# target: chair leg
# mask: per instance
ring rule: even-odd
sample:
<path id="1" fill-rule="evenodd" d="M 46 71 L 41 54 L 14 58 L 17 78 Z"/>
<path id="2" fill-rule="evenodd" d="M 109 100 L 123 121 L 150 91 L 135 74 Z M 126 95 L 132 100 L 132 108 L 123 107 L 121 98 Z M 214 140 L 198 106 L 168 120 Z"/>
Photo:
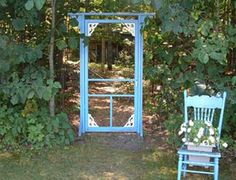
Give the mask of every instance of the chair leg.
<path id="1" fill-rule="evenodd" d="M 188 169 L 187 168 L 187 164 L 183 164 L 183 170 L 184 170 Z M 183 157 L 184 161 L 187 161 L 187 155 L 184 155 Z M 184 178 L 186 176 L 186 172 L 184 171 L 183 174 Z"/>
<path id="2" fill-rule="evenodd" d="M 177 180 L 181 180 L 182 164 L 183 159 L 183 155 L 180 154 L 179 156 L 178 167 L 178 175 Z"/>
<path id="3" fill-rule="evenodd" d="M 219 176 L 218 178 L 219 174 L 219 158 L 214 158 L 214 180 L 218 180 Z"/>

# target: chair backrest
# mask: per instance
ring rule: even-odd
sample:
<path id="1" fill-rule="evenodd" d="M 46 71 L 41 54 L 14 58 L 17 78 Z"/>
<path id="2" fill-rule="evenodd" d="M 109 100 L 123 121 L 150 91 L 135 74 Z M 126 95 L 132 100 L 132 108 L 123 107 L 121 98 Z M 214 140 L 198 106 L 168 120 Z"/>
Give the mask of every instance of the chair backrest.
<path id="1" fill-rule="evenodd" d="M 215 96 L 201 95 L 200 97 L 199 95 L 189 96 L 186 90 L 184 92 L 184 121 L 187 122 L 191 119 L 191 120 L 196 121 L 205 121 L 209 122 L 213 124 L 217 123 L 218 133 L 219 138 L 221 134 L 221 133 L 225 104 L 226 96 L 226 92 L 223 92 L 223 94 L 219 94 Z"/>

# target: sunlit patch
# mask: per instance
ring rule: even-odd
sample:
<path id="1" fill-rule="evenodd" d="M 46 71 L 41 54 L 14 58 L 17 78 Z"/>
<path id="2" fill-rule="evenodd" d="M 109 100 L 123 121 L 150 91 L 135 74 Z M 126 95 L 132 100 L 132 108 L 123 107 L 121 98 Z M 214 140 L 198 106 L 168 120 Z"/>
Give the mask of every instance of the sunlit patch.
<path id="1" fill-rule="evenodd" d="M 0 153 L 0 158 L 8 158 L 13 157 L 13 154 L 6 152 L 2 152 L 4 153 Z"/>

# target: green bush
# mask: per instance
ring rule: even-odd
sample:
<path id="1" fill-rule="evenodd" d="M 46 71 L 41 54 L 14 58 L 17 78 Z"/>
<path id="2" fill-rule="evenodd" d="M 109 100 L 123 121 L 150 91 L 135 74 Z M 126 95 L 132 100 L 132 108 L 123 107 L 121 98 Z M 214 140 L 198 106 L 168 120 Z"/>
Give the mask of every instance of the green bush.
<path id="1" fill-rule="evenodd" d="M 168 132 L 168 137 L 167 142 L 172 148 L 177 149 L 182 144 L 181 139 L 178 135 L 178 133 L 180 126 L 183 122 L 183 117 L 180 113 L 179 115 L 176 111 L 176 113 L 170 114 L 168 119 L 165 121 L 164 125 L 166 129 Z"/>
<path id="2" fill-rule="evenodd" d="M 51 147 L 55 145 L 68 145 L 74 141 L 74 132 L 71 126 L 65 113 L 59 113 L 54 117 L 50 117 L 47 109 L 41 108 L 34 112 L 28 113 L 30 114 L 25 115 L 25 110 L 22 110 L 18 107 L 8 107 L 5 105 L 0 105 L 0 149 L 15 149 L 22 146 L 27 147 L 34 149 L 39 149 L 45 147 Z"/>
<path id="3" fill-rule="evenodd" d="M 193 1 L 186 5 L 186 1 L 162 1 L 162 3 L 158 3 L 158 11 L 157 16 L 146 22 L 145 29 L 148 35 L 145 39 L 144 66 L 144 78 L 150 82 L 149 91 L 145 94 L 150 103 L 151 109 L 154 109 L 157 116 L 167 118 L 168 129 L 171 122 L 177 120 L 172 118 L 173 111 L 177 111 L 180 109 L 179 105 L 183 102 L 182 95 L 184 89 L 193 88 L 200 94 L 207 92 L 208 94 L 227 91 L 227 99 L 224 117 L 224 123 L 221 135 L 232 142 L 229 146 L 235 146 L 236 138 L 235 130 L 236 126 L 235 110 L 236 104 L 236 93 L 235 89 L 236 85 L 235 65 L 230 62 L 235 62 L 234 57 L 236 45 L 236 29 L 235 24 L 224 24 L 225 4 L 221 3 L 216 4 L 214 1 L 201 1 L 200 5 L 198 1 Z M 169 129 L 170 136 L 175 140 L 174 136 L 176 135 L 174 129 Z M 209 16 L 205 17 L 202 13 L 193 15 L 197 11 L 202 12 L 207 11 Z M 214 9 L 218 9 L 219 14 L 213 13 L 209 14 Z M 235 6 L 231 5 L 231 9 L 235 10 Z M 175 24 L 169 21 L 175 22 Z"/>

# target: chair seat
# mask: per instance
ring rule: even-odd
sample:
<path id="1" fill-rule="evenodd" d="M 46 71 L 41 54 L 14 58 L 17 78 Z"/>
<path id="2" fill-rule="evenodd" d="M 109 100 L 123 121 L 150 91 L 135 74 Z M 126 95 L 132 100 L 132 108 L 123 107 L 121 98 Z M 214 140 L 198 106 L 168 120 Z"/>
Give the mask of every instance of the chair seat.
<path id="1" fill-rule="evenodd" d="M 182 155 L 186 155 L 201 156 L 208 157 L 219 158 L 221 157 L 221 153 L 215 148 L 213 148 L 213 152 L 208 152 L 198 151 L 188 150 L 186 145 L 184 145 L 178 150 L 178 154 Z"/>

